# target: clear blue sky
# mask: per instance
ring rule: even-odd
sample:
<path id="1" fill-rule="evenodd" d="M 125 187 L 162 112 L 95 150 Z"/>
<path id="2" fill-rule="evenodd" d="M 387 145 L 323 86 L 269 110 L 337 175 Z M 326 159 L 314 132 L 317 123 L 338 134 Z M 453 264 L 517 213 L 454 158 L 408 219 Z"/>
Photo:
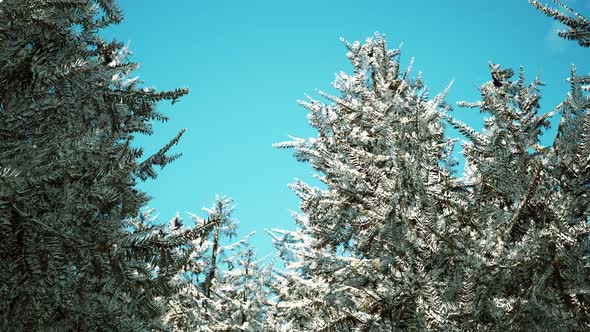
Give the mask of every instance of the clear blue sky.
<path id="1" fill-rule="evenodd" d="M 542 111 L 547 112 L 558 104 L 568 91 L 567 79 L 572 62 L 577 65 L 579 73 L 589 73 L 588 50 L 578 47 L 576 43 L 561 40 L 553 34 L 560 26 L 530 6 L 526 0 L 388 1 L 308 1 L 269 1 L 121 0 L 125 18 L 122 24 L 110 28 L 102 35 L 128 43 L 135 55 L 131 58 L 142 65 L 136 73 L 145 84 L 161 90 L 188 87 L 191 93 L 174 106 L 162 103 L 158 109 L 170 117 L 170 122 L 156 125 L 154 136 L 138 138 L 137 143 L 151 153 L 166 143 L 183 127 L 188 130 L 174 152 L 183 152 L 183 157 L 163 169 L 157 179 L 139 185 L 154 198 L 148 206 L 158 209 L 161 221 L 168 221 L 178 211 L 188 220 L 187 211 L 201 214 L 201 208 L 212 204 L 217 193 L 233 197 L 237 206 L 235 215 L 240 221 L 240 234 L 258 231 L 251 241 L 260 256 L 273 253 L 270 239 L 262 229 L 267 228 L 295 229 L 289 210 L 298 210 L 299 200 L 287 186 L 294 178 L 311 179 L 311 168 L 297 162 L 288 151 L 273 149 L 271 144 L 288 139 L 288 135 L 309 137 L 315 134 L 307 123 L 306 112 L 295 103 L 306 94 L 317 97 L 317 90 L 332 92 L 331 83 L 336 72 L 350 70 L 340 38 L 363 41 L 378 31 L 386 36 L 391 49 L 403 42 L 402 65 L 406 65 L 411 57 L 415 57 L 414 70 L 423 72 L 423 77 L 433 96 L 440 91 L 452 80 L 456 81 L 446 101 L 479 100 L 477 87 L 490 79 L 487 62 L 491 61 L 516 69 L 522 64 L 530 82 L 538 73 L 547 86 L 543 88 Z M 453 115 L 477 128 L 482 128 L 481 115 L 475 110 L 456 109 Z M 590 12 L 590 0 L 565 1 L 586 15 Z M 551 142 L 552 134 L 544 142 Z"/>

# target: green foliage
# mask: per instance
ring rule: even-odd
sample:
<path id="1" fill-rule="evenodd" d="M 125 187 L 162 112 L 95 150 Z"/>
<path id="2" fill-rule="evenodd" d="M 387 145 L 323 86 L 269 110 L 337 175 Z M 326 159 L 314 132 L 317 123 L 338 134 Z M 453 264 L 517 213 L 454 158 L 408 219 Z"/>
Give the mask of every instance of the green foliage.
<path id="1" fill-rule="evenodd" d="M 166 285 L 169 271 L 173 271 L 181 263 L 170 257 L 154 229 L 127 223 L 149 199 L 135 187 L 137 178 L 156 177 L 152 165 L 164 166 L 173 159 L 165 154 L 178 140 L 182 132 L 156 154 L 141 162 L 142 150 L 130 146 L 134 133 L 151 133 L 150 121 L 167 119 L 154 110 L 156 103 L 163 100 L 175 100 L 188 92 L 184 89 L 164 93 L 142 88 L 128 77 L 137 65 L 127 60 L 128 50 L 118 42 L 106 42 L 98 36 L 99 30 L 122 19 L 121 12 L 113 1 L 17 1 L 7 0 L 0 3 L 0 164 L 18 171 L 18 176 L 0 177 L 0 262 L 0 330 L 119 330 L 124 331 L 158 329 L 161 325 L 159 309 L 154 299 L 171 291 Z M 155 264 L 161 269 L 157 277 L 150 278 L 148 264 Z"/>

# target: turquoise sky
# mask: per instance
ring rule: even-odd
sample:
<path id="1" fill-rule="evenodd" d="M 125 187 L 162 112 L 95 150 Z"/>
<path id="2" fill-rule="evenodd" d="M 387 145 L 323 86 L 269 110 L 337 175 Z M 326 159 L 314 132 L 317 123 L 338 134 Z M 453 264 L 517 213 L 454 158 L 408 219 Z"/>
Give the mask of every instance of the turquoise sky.
<path id="1" fill-rule="evenodd" d="M 391 49 L 403 42 L 402 65 L 406 66 L 411 57 L 415 57 L 414 70 L 423 72 L 423 77 L 433 96 L 440 91 L 452 80 L 456 81 L 446 101 L 478 100 L 477 87 L 489 79 L 488 60 L 516 69 L 523 65 L 530 81 L 539 73 L 544 82 L 542 108 L 545 113 L 558 104 L 568 91 L 567 79 L 571 64 L 576 64 L 580 73 L 590 72 L 589 50 L 578 47 L 576 43 L 561 40 L 553 34 L 560 26 L 533 8 L 526 0 L 386 1 L 270 1 L 122 0 L 125 21 L 105 32 L 104 36 L 128 43 L 135 55 L 131 58 L 142 65 L 136 73 L 145 84 L 161 90 L 188 87 L 191 93 L 173 106 L 162 103 L 158 109 L 170 117 L 169 123 L 156 125 L 154 136 L 138 138 L 137 143 L 151 153 L 166 143 L 183 127 L 188 130 L 174 152 L 183 152 L 183 157 L 163 169 L 157 179 L 139 185 L 154 198 L 148 206 L 158 209 L 161 221 L 168 221 L 178 211 L 188 220 L 185 211 L 201 213 L 201 208 L 212 204 L 216 194 L 233 197 L 237 206 L 235 215 L 240 221 L 240 234 L 258 231 L 252 239 L 259 256 L 273 253 L 270 239 L 263 228 L 296 228 L 288 210 L 297 210 L 299 201 L 287 186 L 294 178 L 311 179 L 311 167 L 296 162 L 289 151 L 273 149 L 271 144 L 288 139 L 288 135 L 310 137 L 315 133 L 307 124 L 306 112 L 295 103 L 307 94 L 318 98 L 317 90 L 332 92 L 331 83 L 336 72 L 350 70 L 340 38 L 363 41 L 377 32 L 385 34 Z M 480 129 L 482 116 L 475 110 L 456 109 L 454 116 Z M 590 12 L 590 0 L 565 1 L 586 15 Z M 551 143 L 554 133 L 550 132 L 543 143 Z"/>

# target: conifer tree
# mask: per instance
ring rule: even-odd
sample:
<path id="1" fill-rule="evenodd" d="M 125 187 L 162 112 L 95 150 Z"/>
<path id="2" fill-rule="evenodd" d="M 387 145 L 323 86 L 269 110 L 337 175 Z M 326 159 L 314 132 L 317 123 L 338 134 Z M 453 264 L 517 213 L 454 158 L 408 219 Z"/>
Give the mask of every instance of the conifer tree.
<path id="1" fill-rule="evenodd" d="M 347 44 L 355 75 L 339 74 L 334 85 L 341 93 L 339 97 L 323 94 L 332 104 L 312 100 L 301 104 L 310 111 L 310 124 L 318 130 L 318 136 L 281 143 L 277 147 L 294 148 L 296 159 L 312 164 L 327 189 L 322 189 L 297 181 L 292 187 L 301 199 L 302 215 L 295 215 L 299 230 L 275 235 L 275 242 L 287 261 L 287 272 L 280 274 L 274 291 L 278 298 L 276 309 L 284 330 L 366 331 L 445 330 L 585 330 L 590 328 L 588 312 L 590 239 L 588 187 L 588 97 L 583 95 L 585 79 L 572 74 L 572 92 L 558 108 L 562 118 L 555 143 L 548 147 L 541 146 L 539 138 L 553 112 L 540 115 L 539 78 L 527 85 L 522 68 L 516 80 L 513 71 L 490 63 L 491 80 L 480 87 L 482 101 L 473 103 L 461 102 L 458 106 L 478 108 L 492 116 L 486 119 L 483 133 L 477 131 L 451 117 L 441 95 L 429 100 L 419 76 L 414 80 L 399 71 L 399 50 L 387 50 L 384 39 L 378 35 L 364 44 Z M 453 141 L 443 136 L 444 120 L 456 128 L 468 139 L 463 145 L 466 162 L 466 173 L 460 179 L 453 175 L 451 153 Z"/>
<path id="2" fill-rule="evenodd" d="M 464 178 L 469 187 L 467 217 L 478 222 L 481 232 L 466 243 L 479 263 L 469 267 L 469 292 L 473 295 L 468 308 L 477 314 L 472 323 L 463 326 L 470 329 L 485 328 L 497 329 L 510 328 L 521 330 L 584 330 L 588 328 L 587 293 L 589 283 L 587 266 L 589 231 L 587 215 L 576 215 L 578 197 L 566 187 L 558 158 L 570 159 L 578 153 L 572 151 L 572 141 L 562 145 L 560 137 L 569 136 L 561 126 L 558 130 L 558 136 L 552 147 L 541 147 L 539 140 L 540 131 L 549 125 L 547 119 L 553 112 L 538 116 L 540 95 L 537 87 L 542 83 L 537 79 L 527 87 L 522 70 L 517 80 L 511 80 L 513 72 L 491 64 L 492 75 L 501 76 L 499 87 L 490 82 L 480 88 L 483 101 L 476 103 L 461 103 L 491 114 L 481 134 L 470 136 L 463 147 L 469 174 Z M 467 126 L 454 122 L 457 127 L 468 132 Z M 567 121 L 568 115 L 562 113 L 562 121 Z M 583 195 L 585 189 L 577 192 Z M 569 146 L 565 151 L 560 147 Z"/>
<path id="3" fill-rule="evenodd" d="M 297 268 L 302 278 L 298 283 L 314 287 L 322 285 L 328 289 L 316 289 L 308 300 L 314 302 L 314 309 L 307 309 L 313 325 L 301 325 L 302 320 L 291 318 L 292 326 L 298 330 L 316 329 L 345 330 L 352 328 L 378 330 L 435 328 L 441 326 L 444 318 L 451 314 L 452 298 L 447 298 L 442 306 L 444 287 L 454 275 L 448 271 L 454 258 L 455 243 L 450 238 L 459 232 L 445 224 L 444 216 L 462 202 L 455 188 L 457 184 L 451 175 L 450 153 L 453 141 L 444 138 L 441 117 L 447 107 L 443 102 L 444 92 L 430 100 L 419 75 L 415 80 L 410 78 L 410 68 L 402 72 L 399 62 L 400 50 L 388 50 L 383 37 L 378 35 L 364 43 L 345 44 L 349 50 L 348 56 L 354 67 L 354 75 L 338 74 L 334 86 L 343 94 L 339 97 L 321 94 L 333 102 L 329 105 L 315 100 L 300 103 L 310 111 L 310 124 L 319 130 L 317 137 L 278 144 L 277 146 L 294 148 L 297 160 L 306 161 L 322 174 L 317 175 L 328 188 L 323 190 L 298 181 L 292 186 L 302 200 L 301 207 L 304 215 L 295 217 L 301 232 L 295 236 L 301 244 L 290 246 L 298 262 Z M 287 308 L 283 315 L 293 317 L 288 308 L 298 308 L 301 292 L 283 290 L 288 297 L 278 304 L 279 308 Z M 288 279 L 298 279 L 292 273 Z"/>
<path id="4" fill-rule="evenodd" d="M 256 259 L 254 251 L 248 241 L 251 234 L 236 242 L 226 244 L 229 239 L 236 235 L 237 220 L 231 216 L 234 209 L 231 198 L 218 197 L 211 208 L 204 208 L 207 214 L 206 220 L 194 214 L 190 214 L 195 226 L 192 232 L 199 231 L 199 237 L 187 242 L 179 249 L 182 253 L 181 257 L 188 257 L 188 261 L 175 277 L 176 283 L 180 290 L 166 299 L 167 303 L 166 326 L 175 331 L 267 331 L 266 312 L 269 302 L 267 289 L 271 276 L 270 265 L 263 265 L 260 259 Z M 178 216 L 178 221 L 182 224 Z"/>
<path id="5" fill-rule="evenodd" d="M 231 248 L 233 254 L 226 258 L 224 262 L 227 268 L 219 272 L 219 277 L 216 282 L 215 295 L 210 297 L 212 311 L 215 317 L 211 322 L 217 322 L 210 325 L 211 331 L 263 331 L 267 330 L 266 316 L 268 315 L 268 292 L 266 288 L 269 283 L 271 265 L 262 265 L 262 259 L 256 258 L 254 249 L 246 240 L 242 240 Z"/>
<path id="6" fill-rule="evenodd" d="M 121 43 L 104 41 L 98 34 L 102 28 L 120 22 L 123 16 L 113 0 L 57 1 L 42 0 L 32 1 L 4 0 L 0 5 L 0 167 L 16 170 L 18 175 L 0 177 L 0 262 L 0 329 L 13 331 L 62 330 L 112 330 L 131 331 L 159 329 L 161 325 L 160 309 L 155 307 L 154 300 L 170 291 L 166 286 L 169 271 L 173 271 L 179 263 L 166 254 L 166 240 L 159 239 L 154 229 L 132 221 L 149 197 L 134 187 L 137 181 L 156 177 L 154 166 L 164 166 L 177 157 L 165 154 L 182 136 L 183 130 L 158 152 L 141 160 L 143 151 L 131 145 L 134 133 L 151 134 L 151 120 L 166 121 L 165 117 L 155 110 L 156 103 L 163 100 L 175 101 L 188 91 L 184 89 L 166 92 L 143 88 L 130 75 L 137 65 L 128 60 L 128 51 Z M 161 271 L 149 278 L 148 264 L 156 264 Z"/>

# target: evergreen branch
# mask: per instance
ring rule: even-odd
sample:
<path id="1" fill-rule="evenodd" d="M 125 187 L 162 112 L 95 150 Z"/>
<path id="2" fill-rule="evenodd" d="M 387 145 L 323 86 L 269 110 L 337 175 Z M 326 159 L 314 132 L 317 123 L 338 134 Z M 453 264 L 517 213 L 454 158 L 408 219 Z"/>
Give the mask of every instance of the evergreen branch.
<path id="1" fill-rule="evenodd" d="M 149 157 L 137 166 L 136 175 L 140 177 L 140 179 L 144 180 L 148 177 L 155 178 L 156 174 L 153 170 L 153 166 L 157 165 L 163 168 L 165 166 L 169 163 L 175 160 L 181 156 L 181 154 L 171 155 L 173 156 L 167 156 L 166 154 L 173 146 L 177 144 L 182 136 L 186 130 L 184 127 L 170 142 L 163 147 L 156 153 Z"/>
<path id="2" fill-rule="evenodd" d="M 564 24 L 571 29 L 568 31 L 562 31 L 557 34 L 562 38 L 572 40 L 577 40 L 580 46 L 585 47 L 590 47 L 590 21 L 569 7 L 559 1 L 553 0 L 554 3 L 561 7 L 574 16 L 573 18 L 561 13 L 557 10 L 551 8 L 546 5 L 541 5 L 537 0 L 529 0 L 529 3 L 548 16 Z"/>
<path id="3" fill-rule="evenodd" d="M 513 227 L 518 221 L 524 208 L 528 203 L 540 183 L 542 167 L 539 163 L 535 168 L 533 178 L 525 195 L 521 200 L 515 212 L 503 231 L 501 237 L 502 241 L 505 242 L 506 236 L 511 232 Z"/>

